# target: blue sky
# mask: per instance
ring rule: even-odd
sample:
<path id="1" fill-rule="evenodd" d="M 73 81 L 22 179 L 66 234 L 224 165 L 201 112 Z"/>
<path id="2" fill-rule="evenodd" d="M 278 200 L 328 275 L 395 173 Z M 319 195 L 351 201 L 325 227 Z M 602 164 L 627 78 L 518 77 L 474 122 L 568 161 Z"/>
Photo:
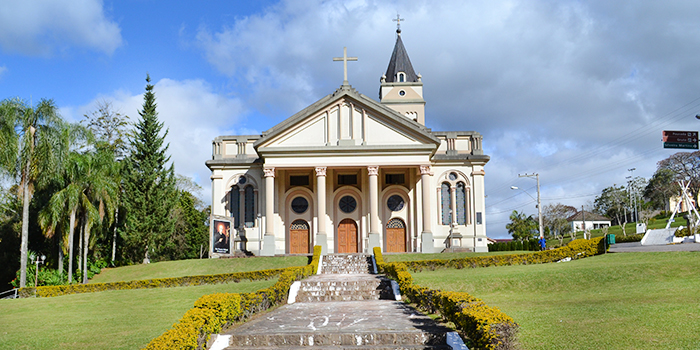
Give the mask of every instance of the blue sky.
<path id="1" fill-rule="evenodd" d="M 536 214 L 532 198 L 509 189 L 513 184 L 534 193 L 534 182 L 517 174 L 540 172 L 543 204 L 559 202 L 579 207 L 590 204 L 603 187 L 623 183 L 633 167 L 637 176 L 651 177 L 658 161 L 674 152 L 661 148 L 661 130 L 698 130 L 695 114 L 700 113 L 700 21 L 700 3 L 675 1 L 548 1 L 544 0 L 476 1 L 382 1 L 362 0 L 165 2 L 144 0 L 107 1 L 89 0 L 5 0 L 0 8 L 0 98 L 54 99 L 66 119 L 77 121 L 101 99 L 109 100 L 122 113 L 137 119 L 147 72 L 154 81 L 160 117 L 169 129 L 168 139 L 177 173 L 193 177 L 203 188 L 202 199 L 210 201 L 209 172 L 203 162 L 210 157 L 212 139 L 218 135 L 260 133 L 336 89 L 342 82 L 342 64 L 332 61 L 347 46 L 349 55 L 359 57 L 359 61 L 349 63 L 349 81 L 359 92 L 376 99 L 379 80 L 387 65 L 395 39 L 395 16 L 398 11 L 404 19 L 402 37 L 415 69 L 424 76 L 427 126 L 436 130 L 475 130 L 484 134 L 484 149 L 493 158 L 486 168 L 487 232 L 492 237 L 504 237 L 508 214 L 514 209 Z"/>

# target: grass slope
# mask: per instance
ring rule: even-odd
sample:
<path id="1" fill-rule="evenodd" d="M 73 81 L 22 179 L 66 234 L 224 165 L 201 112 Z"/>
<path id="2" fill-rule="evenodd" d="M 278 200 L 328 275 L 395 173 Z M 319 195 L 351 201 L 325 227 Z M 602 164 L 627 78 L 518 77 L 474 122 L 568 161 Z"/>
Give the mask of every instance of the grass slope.
<path id="1" fill-rule="evenodd" d="M 304 256 L 287 256 L 283 257 L 264 257 L 221 259 L 197 259 L 159 262 L 155 263 L 134 265 L 115 268 L 107 268 L 90 280 L 90 283 L 96 283 L 139 280 L 172 277 L 219 274 L 225 273 L 253 271 L 294 266 L 302 266 L 308 264 L 308 258 Z"/>
<path id="2" fill-rule="evenodd" d="M 166 331 L 192 307 L 197 299 L 203 295 L 222 292 L 251 292 L 270 286 L 277 281 L 272 280 L 188 287 L 111 291 L 70 295 L 51 298 L 37 298 L 13 300 L 0 300 L 0 349 L 137 349 L 145 347 L 149 341 Z"/>
<path id="3" fill-rule="evenodd" d="M 638 253 L 608 254 L 566 263 L 522 266 L 495 267 L 476 269 L 427 271 L 413 274 L 415 283 L 437 289 L 467 292 L 485 301 L 488 305 L 498 307 L 513 318 L 520 326 L 520 340 L 524 349 L 700 349 L 700 334 L 696 331 L 700 321 L 700 305 L 697 301 L 697 293 L 700 288 L 700 254 L 693 252 L 670 252 L 666 253 Z"/>

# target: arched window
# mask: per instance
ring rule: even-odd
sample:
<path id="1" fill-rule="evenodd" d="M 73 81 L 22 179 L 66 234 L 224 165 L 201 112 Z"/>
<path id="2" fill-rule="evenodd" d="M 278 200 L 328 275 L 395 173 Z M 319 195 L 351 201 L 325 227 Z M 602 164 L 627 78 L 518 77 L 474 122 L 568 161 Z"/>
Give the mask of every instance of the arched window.
<path id="1" fill-rule="evenodd" d="M 456 198 L 457 224 L 462 225 L 466 225 L 466 199 L 465 184 L 462 182 L 458 182 L 456 188 Z"/>
<path id="2" fill-rule="evenodd" d="M 231 188 L 230 195 L 229 204 L 231 216 L 234 218 L 234 224 L 237 228 L 241 225 L 240 218 L 240 194 L 238 185 Z"/>
<path id="3" fill-rule="evenodd" d="M 245 187 L 245 196 L 244 200 L 245 210 L 245 226 L 250 228 L 255 226 L 255 195 L 253 186 L 250 185 Z"/>
<path id="4" fill-rule="evenodd" d="M 401 82 L 405 82 L 405 73 L 403 72 L 399 72 L 398 75 L 398 81 Z"/>
<path id="5" fill-rule="evenodd" d="M 451 201 L 450 184 L 445 182 L 441 186 L 441 207 L 442 221 L 442 225 L 450 225 L 452 220 L 451 215 L 450 207 Z"/>

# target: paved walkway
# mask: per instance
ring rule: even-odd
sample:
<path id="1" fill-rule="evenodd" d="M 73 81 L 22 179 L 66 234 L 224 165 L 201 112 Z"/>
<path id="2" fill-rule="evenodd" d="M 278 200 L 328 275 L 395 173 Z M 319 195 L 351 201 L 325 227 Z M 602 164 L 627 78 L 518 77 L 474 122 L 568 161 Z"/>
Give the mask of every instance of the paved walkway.
<path id="1" fill-rule="evenodd" d="M 700 251 L 700 243 L 686 243 L 680 244 L 658 245 L 652 245 L 642 246 L 640 242 L 634 242 L 630 243 L 618 243 L 610 246 L 609 252 L 617 253 L 634 252 L 661 252 L 684 251 Z"/>

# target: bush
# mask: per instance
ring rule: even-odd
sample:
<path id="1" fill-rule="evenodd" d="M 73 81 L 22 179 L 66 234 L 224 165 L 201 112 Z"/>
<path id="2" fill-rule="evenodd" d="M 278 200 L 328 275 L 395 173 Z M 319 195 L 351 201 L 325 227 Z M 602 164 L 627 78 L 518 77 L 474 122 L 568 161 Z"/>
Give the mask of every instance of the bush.
<path id="1" fill-rule="evenodd" d="M 690 236 L 691 234 L 689 227 L 684 227 L 684 228 L 676 230 L 674 234 L 676 238 L 677 237 L 683 237 Z"/>
<path id="2" fill-rule="evenodd" d="M 629 234 L 631 235 L 624 236 L 620 235 L 616 235 L 615 239 L 616 243 L 620 243 L 637 242 L 641 241 L 644 235 L 645 234 Z"/>

